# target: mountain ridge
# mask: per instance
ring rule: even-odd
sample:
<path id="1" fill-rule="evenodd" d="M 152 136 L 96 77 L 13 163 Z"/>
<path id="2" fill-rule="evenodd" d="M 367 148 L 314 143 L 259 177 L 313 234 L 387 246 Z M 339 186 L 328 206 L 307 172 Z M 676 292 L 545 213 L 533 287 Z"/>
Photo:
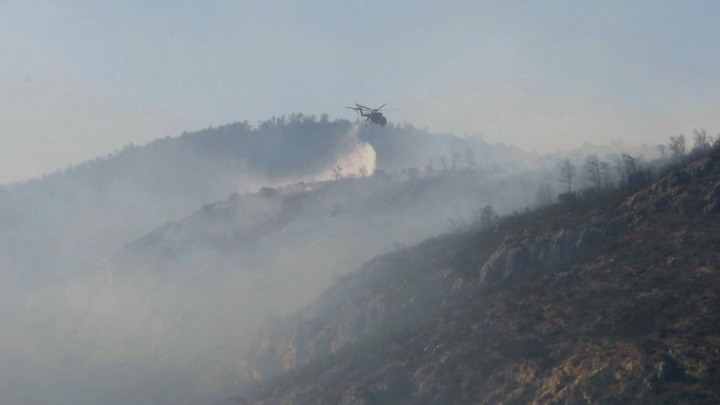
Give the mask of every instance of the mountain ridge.
<path id="1" fill-rule="evenodd" d="M 89 257 L 79 267 L 76 262 L 92 251 L 108 257 L 124 244 L 168 222 L 181 219 L 204 205 L 224 200 L 234 193 L 252 193 L 263 187 L 277 187 L 302 181 L 331 179 L 333 168 L 344 164 L 343 177 L 354 174 L 365 164 L 369 175 L 376 169 L 392 174 L 408 167 L 421 167 L 428 164 L 428 157 L 437 158 L 442 154 L 449 162 L 451 153 L 474 149 L 479 154 L 496 148 L 481 141 L 434 134 L 407 126 L 389 125 L 381 131 L 377 128 L 365 128 L 346 120 L 329 121 L 325 118 L 296 114 L 262 122 L 256 127 L 240 122 L 155 140 L 144 146 L 130 145 L 105 157 L 87 161 L 37 179 L 0 186 L 0 216 L 5 219 L 7 237 L 0 249 L 0 256 L 13 261 L 12 267 L 32 267 L 46 272 L 48 277 L 65 277 L 49 273 L 53 267 L 72 268 L 96 266 Z M 57 243 L 56 233 L 81 233 L 83 247 L 76 249 L 66 243 Z M 521 151 L 498 146 L 505 152 L 489 155 L 511 160 Z M 28 242 L 23 245 L 10 235 L 22 235 Z M 24 252 L 35 245 L 33 252 Z"/>

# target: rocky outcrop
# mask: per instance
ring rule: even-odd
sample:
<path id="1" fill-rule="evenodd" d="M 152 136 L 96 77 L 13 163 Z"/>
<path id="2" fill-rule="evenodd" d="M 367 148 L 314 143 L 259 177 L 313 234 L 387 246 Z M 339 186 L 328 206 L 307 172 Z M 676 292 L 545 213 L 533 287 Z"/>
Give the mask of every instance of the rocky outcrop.
<path id="1" fill-rule="evenodd" d="M 544 266 L 571 259 L 590 248 L 600 245 L 612 237 L 619 234 L 631 224 L 633 217 L 631 213 L 625 213 L 608 220 L 598 217 L 588 224 L 539 235 L 532 238 L 517 239 L 512 237 L 506 238 L 503 242 L 485 263 L 480 270 L 480 282 L 485 283 L 513 280 L 520 275 L 537 271 Z"/>
<path id="2" fill-rule="evenodd" d="M 515 237 L 506 238 L 480 270 L 480 280 L 485 283 L 511 280 L 522 274 L 535 272 L 544 266 L 573 259 L 587 250 L 602 244 L 638 223 L 649 220 L 661 213 L 671 212 L 690 217 L 700 214 L 709 215 L 720 213 L 720 181 L 714 179 L 720 176 L 720 151 L 683 167 L 677 168 L 658 181 L 630 195 L 615 211 L 593 217 L 585 223 L 572 227 L 568 227 L 530 237 L 519 238 Z M 711 178 L 710 184 L 697 180 Z"/>
<path id="3" fill-rule="evenodd" d="M 720 213 L 720 183 L 717 179 L 720 174 L 720 150 L 716 150 L 707 155 L 683 167 L 676 167 L 661 179 L 652 185 L 628 198 L 623 207 L 637 212 L 654 213 L 662 211 L 669 211 L 691 216 L 699 214 L 710 215 Z"/>
<path id="4" fill-rule="evenodd" d="M 478 252 L 470 246 L 457 246 L 453 236 L 442 239 L 430 239 L 415 247 L 403 249 L 367 262 L 361 269 L 343 278 L 335 285 L 325 292 L 315 304 L 290 317 L 284 318 L 261 333 L 259 350 L 247 356 L 245 373 L 251 380 L 260 380 L 307 364 L 317 359 L 325 357 L 371 334 L 389 333 L 454 305 L 472 289 L 473 284 L 459 264 L 476 260 L 483 262 L 487 257 L 477 258 Z M 476 273 L 468 275 L 476 279 Z"/>
<path id="5" fill-rule="evenodd" d="M 704 199 L 705 203 L 706 203 L 703 209 L 703 213 L 708 214 L 716 213 L 720 213 L 720 181 L 715 182 L 706 195 Z"/>

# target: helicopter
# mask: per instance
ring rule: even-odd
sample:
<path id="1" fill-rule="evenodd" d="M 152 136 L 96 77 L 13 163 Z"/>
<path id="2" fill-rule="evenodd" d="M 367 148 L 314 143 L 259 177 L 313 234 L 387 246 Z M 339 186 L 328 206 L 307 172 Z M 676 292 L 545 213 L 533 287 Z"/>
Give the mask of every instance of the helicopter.
<path id="1" fill-rule="evenodd" d="M 381 126 L 382 127 L 387 124 L 387 120 L 380 111 L 386 105 L 384 104 L 378 108 L 373 109 L 359 104 L 356 102 L 356 107 L 345 107 L 351 109 L 357 112 L 360 116 L 364 117 L 367 126 L 368 123 L 373 123 Z"/>

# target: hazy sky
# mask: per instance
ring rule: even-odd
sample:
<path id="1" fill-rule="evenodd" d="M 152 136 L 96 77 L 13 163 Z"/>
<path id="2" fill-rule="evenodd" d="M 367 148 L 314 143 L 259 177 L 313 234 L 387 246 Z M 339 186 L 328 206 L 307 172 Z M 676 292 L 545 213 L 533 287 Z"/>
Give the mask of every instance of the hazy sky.
<path id="1" fill-rule="evenodd" d="M 137 1 L 133 0 L 65 1 L 3 0 L 0 9 L 0 182 L 24 179 L 112 152 L 131 142 L 139 144 L 184 131 L 246 120 L 253 124 L 271 117 L 297 112 L 352 119 L 354 113 L 342 107 L 357 101 L 374 107 L 387 102 L 387 117 L 395 123 L 406 122 L 438 132 L 483 136 L 490 142 L 504 141 L 544 152 L 589 141 L 598 143 L 620 139 L 630 143 L 658 143 L 699 126 L 715 136 L 720 130 L 720 3 L 716 1 L 391 1 Z"/>

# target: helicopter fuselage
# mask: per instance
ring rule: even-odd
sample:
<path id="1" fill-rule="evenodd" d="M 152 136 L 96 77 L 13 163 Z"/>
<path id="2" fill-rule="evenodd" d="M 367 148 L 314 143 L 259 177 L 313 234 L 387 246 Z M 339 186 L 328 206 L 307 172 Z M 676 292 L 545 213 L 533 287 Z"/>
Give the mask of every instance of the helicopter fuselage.
<path id="1" fill-rule="evenodd" d="M 380 111 L 385 105 L 384 103 L 380 108 L 373 109 L 356 103 L 356 107 L 345 107 L 355 111 L 368 122 L 383 126 L 387 124 L 387 120 Z"/>
<path id="2" fill-rule="evenodd" d="M 387 124 L 387 119 L 379 112 L 372 112 L 368 114 L 362 114 L 366 119 L 367 120 L 373 123 L 381 126 L 381 127 Z"/>

